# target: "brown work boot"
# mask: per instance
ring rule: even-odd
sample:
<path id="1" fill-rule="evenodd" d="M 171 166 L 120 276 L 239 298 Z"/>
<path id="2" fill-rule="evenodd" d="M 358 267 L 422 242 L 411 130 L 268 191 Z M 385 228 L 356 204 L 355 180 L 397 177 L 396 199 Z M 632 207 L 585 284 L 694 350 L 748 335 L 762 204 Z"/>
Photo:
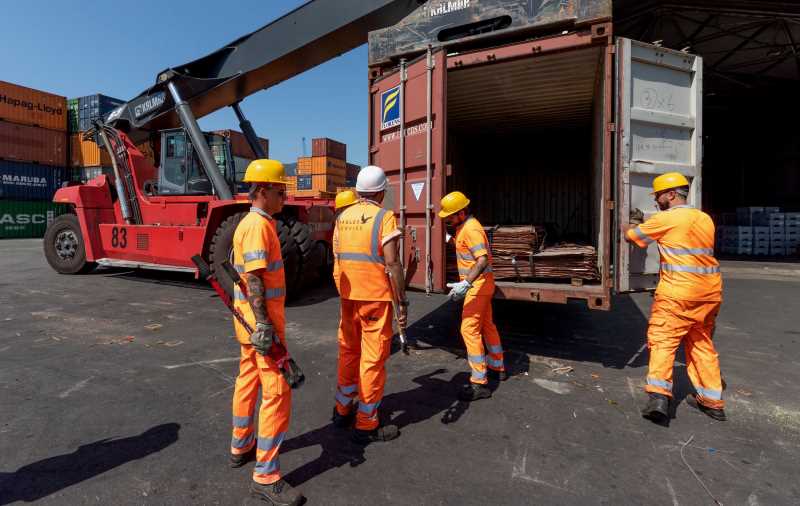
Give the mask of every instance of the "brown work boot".
<path id="1" fill-rule="evenodd" d="M 397 426 L 393 425 L 384 425 L 372 430 L 354 429 L 353 433 L 351 437 L 352 441 L 361 445 L 366 445 L 375 442 L 386 442 L 395 439 L 399 436 L 399 430 Z"/>
<path id="2" fill-rule="evenodd" d="M 229 462 L 231 468 L 239 468 L 254 459 L 256 452 L 256 446 L 254 445 L 251 449 L 244 453 L 240 454 L 230 454 L 230 458 Z"/>
<path id="3" fill-rule="evenodd" d="M 686 397 L 687 404 L 703 413 L 712 418 L 718 421 L 727 421 L 727 417 L 723 409 L 712 408 L 704 405 L 697 399 L 695 395 L 690 395 Z"/>
<path id="4" fill-rule="evenodd" d="M 274 483 L 266 485 L 255 482 L 251 483 L 251 493 L 260 499 L 269 501 L 273 506 L 298 506 L 303 499 L 303 495 L 284 480 L 282 479 Z"/>
<path id="5" fill-rule="evenodd" d="M 641 412 L 643 417 L 652 421 L 657 424 L 664 424 L 668 422 L 669 418 L 669 397 L 661 394 L 650 393 L 648 402 L 644 409 Z"/>

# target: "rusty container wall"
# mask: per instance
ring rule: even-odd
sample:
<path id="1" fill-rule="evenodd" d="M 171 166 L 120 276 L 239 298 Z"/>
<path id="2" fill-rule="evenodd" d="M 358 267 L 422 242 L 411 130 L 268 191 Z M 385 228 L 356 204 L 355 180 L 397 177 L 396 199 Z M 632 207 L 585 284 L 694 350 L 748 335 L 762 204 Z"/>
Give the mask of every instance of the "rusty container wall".
<path id="1" fill-rule="evenodd" d="M 317 157 L 329 157 L 336 158 L 340 160 L 347 160 L 346 144 L 327 138 L 314 138 L 312 141 L 312 156 Z"/>
<path id="2" fill-rule="evenodd" d="M 232 154 L 234 157 L 238 157 L 250 159 L 255 159 L 258 157 L 253 152 L 243 133 L 233 130 L 220 130 L 212 132 L 225 137 L 229 140 Z M 269 140 L 264 138 L 259 137 L 258 140 L 265 152 L 267 157 L 269 157 Z"/>
<path id="3" fill-rule="evenodd" d="M 11 160 L 37 163 L 62 167 L 66 166 L 67 158 L 67 137 L 66 132 L 13 123 L 5 121 L 0 121 L 0 158 Z"/>
<path id="4" fill-rule="evenodd" d="M 66 98 L 61 96 L 3 81 L 0 81 L 0 120 L 61 131 L 67 131 L 67 115 Z"/>
<path id="5" fill-rule="evenodd" d="M 111 166 L 111 161 L 110 156 L 105 148 L 100 148 L 97 143 L 91 140 L 83 140 L 83 133 L 79 133 L 70 135 L 70 167 L 78 168 L 79 167 L 92 167 Z"/>

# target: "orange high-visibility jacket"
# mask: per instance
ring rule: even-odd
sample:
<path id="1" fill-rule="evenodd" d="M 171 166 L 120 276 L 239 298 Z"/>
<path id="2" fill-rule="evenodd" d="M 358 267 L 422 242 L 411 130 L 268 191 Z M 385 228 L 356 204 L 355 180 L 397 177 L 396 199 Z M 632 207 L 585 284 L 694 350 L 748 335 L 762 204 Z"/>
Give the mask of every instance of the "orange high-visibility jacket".
<path id="1" fill-rule="evenodd" d="M 627 231 L 627 237 L 640 247 L 644 248 L 656 241 L 661 256 L 660 280 L 655 294 L 674 299 L 690 301 L 722 301 L 722 282 L 719 264 L 714 256 L 715 226 L 709 215 L 689 206 L 678 206 L 666 211 L 657 213 L 644 223 Z"/>
<path id="2" fill-rule="evenodd" d="M 268 317 L 282 338 L 284 317 L 285 287 L 284 269 L 279 240 L 273 218 L 260 209 L 254 207 L 241 221 L 234 234 L 233 243 L 234 268 L 241 274 L 264 269 L 262 276 L 265 289 L 265 297 Z M 249 304 L 241 290 L 235 285 L 234 290 L 234 305 L 240 310 L 251 325 L 255 325 L 255 317 Z M 237 338 L 243 344 L 250 344 L 249 335 L 238 321 L 234 319 Z"/>
<path id="3" fill-rule="evenodd" d="M 473 286 L 468 293 L 472 295 L 493 295 L 495 288 L 495 283 L 492 271 L 492 256 L 487 235 L 479 221 L 473 217 L 469 217 L 458 229 L 455 236 L 455 242 L 458 268 L 460 279 L 464 281 L 479 257 L 488 255 L 489 263 L 481 275 L 473 282 Z"/>
<path id="4" fill-rule="evenodd" d="M 393 212 L 382 208 L 374 202 L 363 200 L 347 208 L 341 213 L 336 221 L 333 238 L 333 249 L 335 257 L 334 278 L 341 297 L 348 300 L 369 301 L 392 301 L 392 296 L 388 279 L 386 274 L 383 248 L 385 244 L 400 235 Z"/>

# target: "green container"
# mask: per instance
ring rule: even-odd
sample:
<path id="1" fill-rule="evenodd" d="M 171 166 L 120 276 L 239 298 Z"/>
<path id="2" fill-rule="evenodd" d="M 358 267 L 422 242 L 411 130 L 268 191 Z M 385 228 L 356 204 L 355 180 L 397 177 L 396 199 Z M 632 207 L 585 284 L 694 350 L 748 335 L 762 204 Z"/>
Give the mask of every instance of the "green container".
<path id="1" fill-rule="evenodd" d="M 28 201 L 0 200 L 0 238 L 38 238 L 43 237 L 47 227 L 56 217 L 67 212 L 70 207 L 62 204 L 56 204 L 46 201 Z"/>

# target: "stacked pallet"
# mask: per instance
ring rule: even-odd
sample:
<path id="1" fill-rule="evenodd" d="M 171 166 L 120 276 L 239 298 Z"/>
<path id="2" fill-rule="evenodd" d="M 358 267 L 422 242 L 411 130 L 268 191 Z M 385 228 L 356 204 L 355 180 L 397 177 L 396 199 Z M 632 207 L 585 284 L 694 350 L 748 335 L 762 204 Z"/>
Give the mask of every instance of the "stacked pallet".
<path id="1" fill-rule="evenodd" d="M 67 155 L 67 142 L 66 101 L 65 97 L 6 82 L 0 80 L 0 238 L 17 237 L 42 237 L 47 226 L 56 216 L 66 212 L 66 206 L 53 204 L 52 199 L 55 192 L 69 177 L 66 167 Z"/>
<path id="2" fill-rule="evenodd" d="M 545 232 L 544 227 L 531 225 L 527 226 L 501 226 L 485 228 L 491 245 L 493 257 L 493 270 L 497 279 L 526 277 L 530 274 L 531 256 L 539 252 L 544 242 Z"/>
<path id="3" fill-rule="evenodd" d="M 721 223 L 716 228 L 716 246 L 717 252 L 730 255 L 763 256 L 779 257 L 797 255 L 800 251 L 800 213 L 783 212 L 777 207 L 742 207 L 737 209 L 736 213 L 724 213 L 720 219 Z"/>

